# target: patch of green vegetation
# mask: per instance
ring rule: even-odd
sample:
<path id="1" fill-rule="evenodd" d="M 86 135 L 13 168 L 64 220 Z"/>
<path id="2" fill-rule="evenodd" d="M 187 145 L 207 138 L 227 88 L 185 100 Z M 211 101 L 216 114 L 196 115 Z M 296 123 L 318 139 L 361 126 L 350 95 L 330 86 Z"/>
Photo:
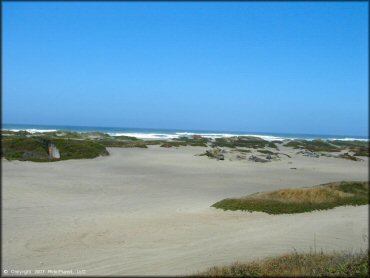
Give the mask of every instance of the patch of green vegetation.
<path id="1" fill-rule="evenodd" d="M 69 131 L 57 131 L 53 132 L 48 132 L 44 134 L 50 137 L 56 137 L 68 139 L 82 139 L 83 137 L 82 133 L 73 132 Z"/>
<path id="2" fill-rule="evenodd" d="M 308 201 L 302 198 L 302 201 L 292 201 L 279 199 L 275 199 L 262 196 L 259 198 L 254 197 L 253 195 L 242 198 L 230 198 L 222 200 L 211 206 L 219 209 L 236 211 L 235 210 L 264 212 L 270 214 L 287 214 L 308 212 L 316 210 L 324 210 L 331 209 L 338 206 L 343 206 L 350 205 L 354 206 L 359 205 L 364 205 L 369 203 L 368 193 L 369 191 L 369 182 L 342 182 L 338 184 L 330 184 L 322 185 L 324 189 L 322 193 L 327 200 L 318 202 L 312 201 Z M 343 196 L 333 193 L 339 193 L 333 191 L 340 191 L 343 193 L 351 193 L 350 196 Z M 327 189 L 333 190 L 331 191 L 333 192 L 325 190 Z"/>
<path id="3" fill-rule="evenodd" d="M 349 141 L 341 140 L 332 140 L 331 143 L 338 146 L 342 149 L 348 149 L 353 152 L 354 152 L 354 156 L 365 156 L 369 157 L 369 142 L 367 141 L 363 141 L 353 140 Z"/>
<path id="4" fill-rule="evenodd" d="M 284 146 L 291 147 L 295 149 L 304 149 L 313 152 L 339 152 L 340 148 L 337 147 L 326 141 L 320 140 L 311 140 L 313 141 L 305 140 L 292 140 L 285 144 Z"/>
<path id="5" fill-rule="evenodd" d="M 48 152 L 48 143 L 40 138 L 14 137 L 16 138 L 2 138 L 2 149 L 1 156 L 9 160 L 21 160 L 40 161 L 49 159 Z"/>
<path id="6" fill-rule="evenodd" d="M 169 148 L 174 147 L 187 146 L 188 144 L 184 142 L 179 142 L 167 141 L 169 142 L 165 142 L 160 145 L 160 147 Z"/>
<path id="7" fill-rule="evenodd" d="M 272 142 L 270 142 L 258 137 L 248 136 L 237 136 L 239 137 L 218 138 L 216 138 L 214 142 L 212 144 L 213 147 L 225 147 L 234 148 L 238 147 L 253 148 L 255 149 L 260 148 L 270 147 L 271 148 L 277 148 L 277 146 Z"/>
<path id="8" fill-rule="evenodd" d="M 175 138 L 174 141 L 179 141 L 184 142 L 190 145 L 197 145 L 206 146 L 206 144 L 211 140 L 208 138 L 206 138 L 199 135 L 194 135 L 190 137 L 183 137 Z"/>
<path id="9" fill-rule="evenodd" d="M 100 132 L 80 132 L 62 131 L 58 131 L 54 132 L 48 132 L 44 134 L 50 136 L 55 137 L 69 139 L 87 139 L 98 138 L 96 139 L 105 138 L 115 138 L 113 137 L 112 137 L 108 134 Z"/>
<path id="10" fill-rule="evenodd" d="M 31 133 L 24 130 L 17 131 L 5 130 L 1 130 L 1 135 L 12 135 L 23 136 L 30 135 Z"/>
<path id="11" fill-rule="evenodd" d="M 270 141 L 267 145 L 267 147 L 278 149 L 275 143 L 271 142 Z"/>
<path id="12" fill-rule="evenodd" d="M 367 141 L 352 140 L 348 141 L 344 140 L 332 140 L 331 143 L 338 146 L 347 147 L 367 147 L 369 146 L 369 142 Z"/>
<path id="13" fill-rule="evenodd" d="M 165 143 L 169 141 L 167 140 L 145 140 L 145 144 L 148 145 L 160 145 Z"/>
<path id="14" fill-rule="evenodd" d="M 322 252 L 318 253 L 314 252 L 306 253 L 300 253 L 295 252 L 277 257 L 271 257 L 261 260 L 254 261 L 247 263 L 235 263 L 229 266 L 213 267 L 206 271 L 198 274 L 196 276 L 215 277 L 264 277 L 287 277 L 291 276 L 300 277 L 369 277 L 368 271 L 369 261 L 369 257 L 368 252 L 350 253 L 343 253 L 335 252 L 326 254 Z"/>
<path id="15" fill-rule="evenodd" d="M 107 151 L 103 145 L 97 142 L 89 140 L 79 140 L 56 138 L 45 136 L 33 136 L 31 137 L 7 138 L 2 138 L 2 149 L 1 156 L 9 160 L 15 160 L 41 162 L 54 161 L 49 159 L 48 148 L 49 143 L 54 143 L 60 153 L 60 160 L 74 159 L 89 158 L 93 158 L 102 155 L 108 155 Z"/>
<path id="16" fill-rule="evenodd" d="M 111 147 L 130 148 L 136 148 L 134 147 L 141 148 L 147 148 L 147 143 L 141 140 L 133 141 L 130 140 L 126 141 L 110 139 L 102 139 L 97 142 L 101 143 L 103 146 L 107 147 Z"/>
<path id="17" fill-rule="evenodd" d="M 274 155 L 275 153 L 271 151 L 262 149 L 258 149 L 259 154 L 260 153 Z"/>
<path id="18" fill-rule="evenodd" d="M 175 138 L 174 141 L 166 141 L 161 143 L 161 147 L 164 147 L 168 148 L 172 147 L 189 146 L 196 146 L 207 147 L 207 142 L 210 140 L 207 138 L 205 138 L 198 135 L 195 135 L 191 137 L 183 137 Z"/>
<path id="19" fill-rule="evenodd" d="M 121 135 L 123 136 L 114 136 L 110 137 L 113 138 L 117 140 L 132 141 L 142 141 L 144 140 L 135 137 L 129 136 L 125 136 Z"/>
<path id="20" fill-rule="evenodd" d="M 369 183 L 367 182 L 348 182 L 344 181 L 336 185 L 336 184 L 331 186 L 331 188 L 336 189 L 338 189 L 346 193 L 351 193 L 356 195 L 360 195 L 361 198 L 364 198 L 363 201 L 364 202 L 369 199 L 365 196 L 368 194 L 369 188 Z"/>
<path id="21" fill-rule="evenodd" d="M 194 135 L 190 137 L 183 137 L 175 138 L 174 141 L 170 141 L 170 143 L 177 142 L 185 143 L 185 145 L 183 144 L 179 144 L 182 146 L 196 146 L 207 147 L 207 143 L 211 140 L 210 139 L 203 137 L 199 135 Z M 168 142 L 167 142 L 163 144 L 166 144 L 166 146 Z M 171 144 L 174 146 L 177 144 Z"/>
<path id="22" fill-rule="evenodd" d="M 202 143 L 198 142 L 200 143 L 190 143 L 189 146 L 194 146 L 203 147 L 207 147 L 207 144 L 206 143 Z"/>
<path id="23" fill-rule="evenodd" d="M 56 146 L 59 150 L 60 154 L 60 160 L 75 159 L 94 158 L 103 155 L 107 155 L 109 154 L 105 147 L 101 144 L 95 141 L 89 140 L 82 140 L 60 139 L 53 139 L 52 141 Z"/>

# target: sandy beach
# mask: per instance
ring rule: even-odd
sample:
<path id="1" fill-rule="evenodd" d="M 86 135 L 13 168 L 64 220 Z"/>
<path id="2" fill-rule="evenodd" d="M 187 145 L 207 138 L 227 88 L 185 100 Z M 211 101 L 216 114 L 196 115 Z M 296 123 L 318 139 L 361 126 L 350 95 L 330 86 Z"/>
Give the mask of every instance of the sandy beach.
<path id="1" fill-rule="evenodd" d="M 162 148 L 150 145 L 148 149 L 132 148 L 108 148 L 109 156 L 92 159 L 73 160 L 43 163 L 2 160 L 2 179 L 3 269 L 11 270 L 44 269 L 85 270 L 87 275 L 180 275 L 193 274 L 213 266 L 254 259 L 294 251 L 322 251 L 351 251 L 366 250 L 368 243 L 368 206 L 340 207 L 331 210 L 289 215 L 270 215 L 263 213 L 236 212 L 224 211 L 210 207 L 214 203 L 228 197 L 239 197 L 258 192 L 287 188 L 311 186 L 329 182 L 347 180 L 368 181 L 368 158 L 363 157 L 364 161 L 353 161 L 329 157 L 314 158 L 297 155 L 292 148 L 281 147 L 280 151 L 293 157 L 267 163 L 258 163 L 246 160 L 219 161 L 196 155 L 206 151 L 203 147 Z"/>

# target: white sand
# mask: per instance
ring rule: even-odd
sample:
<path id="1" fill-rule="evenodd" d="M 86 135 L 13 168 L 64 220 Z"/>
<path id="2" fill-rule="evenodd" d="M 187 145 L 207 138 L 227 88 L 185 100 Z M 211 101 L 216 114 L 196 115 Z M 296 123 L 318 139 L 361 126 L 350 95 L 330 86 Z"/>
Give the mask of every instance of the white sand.
<path id="1" fill-rule="evenodd" d="M 41 269 L 86 270 L 86 275 L 174 275 L 191 274 L 215 265 L 221 265 L 289 252 L 294 248 L 298 251 L 321 250 L 363 250 L 367 249 L 368 223 L 368 206 L 350 207 L 340 207 L 332 210 L 290 215 L 270 215 L 262 213 L 234 212 L 218 210 L 210 207 L 213 203 L 228 197 L 238 197 L 258 192 L 290 187 L 312 186 L 322 183 L 344 180 L 368 180 L 368 159 L 358 162 L 326 157 L 314 158 L 299 156 L 268 163 L 257 163 L 249 161 L 217 161 L 193 155 L 203 152 L 204 148 L 199 147 L 163 148 L 152 146 L 148 149 L 129 149 L 109 148 L 111 155 L 90 160 L 72 160 L 53 163 L 13 162 L 3 160 L 2 178 L 3 218 L 2 252 L 3 270 L 30 270 Z M 282 152 L 293 154 L 292 150 L 282 148 Z"/>

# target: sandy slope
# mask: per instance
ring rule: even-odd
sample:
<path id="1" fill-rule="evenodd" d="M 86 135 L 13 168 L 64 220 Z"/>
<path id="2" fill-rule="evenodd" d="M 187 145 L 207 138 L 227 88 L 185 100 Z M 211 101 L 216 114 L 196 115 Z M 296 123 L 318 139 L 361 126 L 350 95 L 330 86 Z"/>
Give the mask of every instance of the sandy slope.
<path id="1" fill-rule="evenodd" d="M 320 250 L 356 250 L 366 248 L 368 232 L 368 206 L 352 207 L 342 207 L 327 211 L 290 215 L 271 216 L 263 213 L 225 212 L 209 207 L 215 202 L 227 197 L 236 197 L 258 192 L 288 187 L 307 186 L 342 180 L 368 180 L 368 160 L 357 162 L 325 157 L 315 158 L 296 156 L 276 162 L 262 164 L 248 161 L 216 161 L 193 155 L 204 151 L 199 147 L 186 147 L 166 149 L 153 146 L 148 149 L 109 149 L 111 156 L 88 160 L 72 160 L 53 163 L 13 162 L 3 161 L 2 177 L 3 225 L 3 270 L 48 269 L 85 269 L 87 274 L 147 275 L 188 274 L 218 265 L 291 251 L 295 248 L 299 251 Z M 283 152 L 293 154 L 290 149 L 282 149 Z"/>

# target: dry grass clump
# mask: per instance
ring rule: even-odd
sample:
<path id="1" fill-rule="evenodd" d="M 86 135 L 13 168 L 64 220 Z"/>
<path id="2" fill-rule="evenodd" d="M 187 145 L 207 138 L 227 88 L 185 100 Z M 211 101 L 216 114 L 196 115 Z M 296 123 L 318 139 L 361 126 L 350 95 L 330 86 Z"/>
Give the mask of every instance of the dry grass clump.
<path id="1" fill-rule="evenodd" d="M 265 212 L 271 214 L 298 213 L 329 209 L 339 206 L 352 205 L 363 205 L 369 203 L 369 182 L 336 182 L 308 188 L 286 189 L 270 192 L 265 192 L 253 194 L 242 198 L 230 198 L 222 200 L 211 206 L 225 210 L 240 210 Z"/>
<path id="2" fill-rule="evenodd" d="M 368 252 L 361 252 L 356 254 L 344 253 L 332 253 L 328 254 L 320 253 L 301 253 L 294 252 L 294 253 L 252 262 L 248 263 L 235 263 L 229 266 L 217 267 L 213 267 L 206 271 L 198 274 L 198 276 L 202 276 L 213 277 L 218 276 L 234 277 L 257 276 L 278 276 L 282 277 L 291 276 L 297 277 L 306 276 L 316 277 L 320 276 L 363 277 L 368 277 Z"/>
<path id="3" fill-rule="evenodd" d="M 340 198 L 348 197 L 353 196 L 353 194 L 334 189 L 321 186 L 320 187 L 312 188 L 289 189 L 285 189 L 272 192 L 258 193 L 245 198 L 251 198 L 258 199 L 271 200 L 283 202 L 287 203 L 296 202 L 306 202 L 321 203 L 329 201 L 334 201 Z"/>

